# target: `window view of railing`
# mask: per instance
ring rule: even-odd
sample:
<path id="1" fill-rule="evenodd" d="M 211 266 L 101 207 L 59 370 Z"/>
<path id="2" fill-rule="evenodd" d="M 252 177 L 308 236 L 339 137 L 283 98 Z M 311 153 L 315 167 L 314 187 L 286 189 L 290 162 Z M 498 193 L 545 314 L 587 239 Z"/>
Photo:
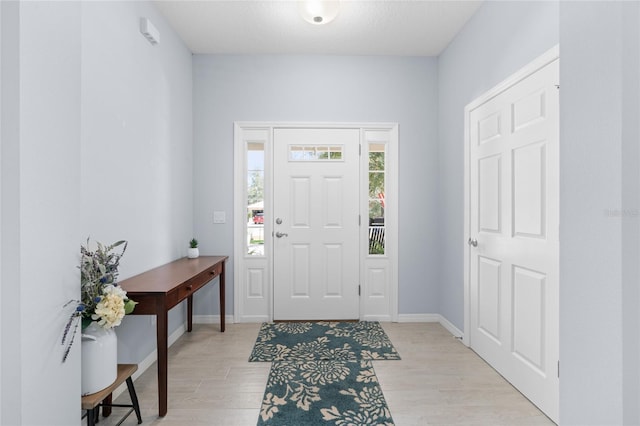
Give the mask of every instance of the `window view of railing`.
<path id="1" fill-rule="evenodd" d="M 264 143 L 250 143 L 249 142 L 247 147 L 247 198 L 246 202 L 247 208 L 246 214 L 247 228 L 247 254 L 254 256 L 264 256 L 264 150 Z"/>
<path id="2" fill-rule="evenodd" d="M 369 251 L 369 255 L 381 255 L 385 254 L 385 223 L 384 219 L 385 201 L 385 145 L 373 143 L 369 145 Z"/>

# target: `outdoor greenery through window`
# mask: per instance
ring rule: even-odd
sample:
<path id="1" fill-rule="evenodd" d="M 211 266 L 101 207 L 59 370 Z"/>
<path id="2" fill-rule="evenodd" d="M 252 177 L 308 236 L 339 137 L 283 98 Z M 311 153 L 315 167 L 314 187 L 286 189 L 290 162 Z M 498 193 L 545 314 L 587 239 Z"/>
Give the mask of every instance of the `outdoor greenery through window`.
<path id="1" fill-rule="evenodd" d="M 246 214 L 247 226 L 247 254 L 257 256 L 264 256 L 264 166 L 265 160 L 263 143 L 255 143 L 249 142 L 247 148 L 247 210 Z"/>
<path id="2" fill-rule="evenodd" d="M 369 146 L 369 177 L 368 175 L 369 185 L 368 197 L 369 199 L 369 255 L 381 255 L 385 254 L 385 156 L 385 145 L 372 143 Z"/>

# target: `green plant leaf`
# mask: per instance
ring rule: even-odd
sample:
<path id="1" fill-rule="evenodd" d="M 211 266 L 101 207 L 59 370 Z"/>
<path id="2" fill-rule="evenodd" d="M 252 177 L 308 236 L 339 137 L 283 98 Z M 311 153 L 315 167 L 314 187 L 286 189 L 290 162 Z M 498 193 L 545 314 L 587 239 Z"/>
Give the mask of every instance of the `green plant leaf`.
<path id="1" fill-rule="evenodd" d="M 125 303 L 124 310 L 125 308 L 125 315 L 131 314 L 133 311 L 135 307 L 138 303 L 130 299 L 128 299 Z"/>

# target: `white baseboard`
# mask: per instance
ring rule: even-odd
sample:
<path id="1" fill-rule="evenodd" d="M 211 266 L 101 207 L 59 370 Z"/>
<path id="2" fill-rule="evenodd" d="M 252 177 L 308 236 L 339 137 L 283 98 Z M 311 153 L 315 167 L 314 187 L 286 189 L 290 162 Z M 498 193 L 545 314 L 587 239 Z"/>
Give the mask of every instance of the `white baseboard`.
<path id="1" fill-rule="evenodd" d="M 193 323 L 198 324 L 220 324 L 220 315 L 193 315 Z M 234 322 L 234 315 L 225 315 L 225 324 Z"/>
<path id="2" fill-rule="evenodd" d="M 463 332 L 461 331 L 450 322 L 446 318 L 439 314 L 399 314 L 398 322 L 435 322 L 439 323 L 453 335 L 458 338 L 463 338 Z"/>
<path id="3" fill-rule="evenodd" d="M 366 315 L 361 319 L 364 321 L 369 321 L 388 322 L 392 322 L 391 317 L 392 316 L 386 315 Z"/>
<path id="4" fill-rule="evenodd" d="M 443 316 L 439 315 L 440 319 L 439 318 L 439 323 L 453 335 L 457 338 L 458 338 L 462 339 L 464 335 L 465 334 Z"/>
<path id="5" fill-rule="evenodd" d="M 138 368 L 136 372 L 131 376 L 133 381 L 134 381 L 145 372 L 148 368 L 152 366 L 157 359 L 157 348 L 138 364 Z M 178 327 L 172 334 L 168 336 L 168 347 L 172 346 L 186 331 L 187 326 L 185 322 L 182 327 Z M 127 389 L 126 383 L 124 383 L 114 390 L 113 395 L 114 400 L 122 393 Z"/>
<path id="6" fill-rule="evenodd" d="M 398 314 L 398 322 L 402 323 L 411 322 L 440 322 L 441 315 L 437 314 Z"/>
<path id="7" fill-rule="evenodd" d="M 234 318 L 234 323 L 258 323 L 269 322 L 271 321 L 268 315 L 244 315 L 242 316 L 237 317 L 239 318 Z"/>

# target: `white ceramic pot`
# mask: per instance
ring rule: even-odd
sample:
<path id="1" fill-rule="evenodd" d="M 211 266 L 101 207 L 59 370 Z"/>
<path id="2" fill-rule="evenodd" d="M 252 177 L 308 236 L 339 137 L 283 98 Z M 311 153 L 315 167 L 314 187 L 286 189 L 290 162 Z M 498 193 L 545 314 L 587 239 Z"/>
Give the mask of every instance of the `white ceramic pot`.
<path id="1" fill-rule="evenodd" d="M 199 257 L 199 249 L 197 248 L 188 248 L 188 252 L 187 254 L 188 258 L 194 259 Z"/>
<path id="2" fill-rule="evenodd" d="M 110 386 L 117 379 L 117 336 L 113 329 L 106 329 L 97 324 L 97 322 L 92 322 L 87 328 L 82 331 L 82 396 L 98 392 Z"/>

